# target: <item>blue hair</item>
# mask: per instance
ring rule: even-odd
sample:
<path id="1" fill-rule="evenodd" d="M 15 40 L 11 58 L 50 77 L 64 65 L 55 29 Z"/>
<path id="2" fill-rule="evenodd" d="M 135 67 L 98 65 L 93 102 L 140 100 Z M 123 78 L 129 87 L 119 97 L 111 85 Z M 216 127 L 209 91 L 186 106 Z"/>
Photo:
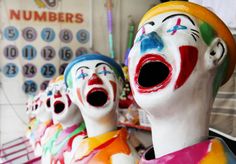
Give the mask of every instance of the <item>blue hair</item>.
<path id="1" fill-rule="evenodd" d="M 117 63 L 111 58 L 104 55 L 98 54 L 84 54 L 86 55 L 82 55 L 78 57 L 77 57 L 68 64 L 64 72 L 64 79 L 66 87 L 68 87 L 68 84 L 67 79 L 70 73 L 70 71 L 75 64 L 85 61 L 94 60 L 101 60 L 110 64 L 113 69 L 113 70 L 117 76 L 118 77 L 120 77 L 124 82 L 124 76 L 121 66 Z"/>

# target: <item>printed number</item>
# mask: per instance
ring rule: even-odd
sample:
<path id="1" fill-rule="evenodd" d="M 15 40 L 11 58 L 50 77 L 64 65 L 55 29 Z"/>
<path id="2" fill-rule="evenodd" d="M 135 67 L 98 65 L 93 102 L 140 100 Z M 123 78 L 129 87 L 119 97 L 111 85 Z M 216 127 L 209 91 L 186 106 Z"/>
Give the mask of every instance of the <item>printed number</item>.
<path id="1" fill-rule="evenodd" d="M 27 30 L 26 33 L 26 38 L 28 39 L 32 39 L 34 35 L 33 36 L 33 31 L 31 30 Z"/>
<path id="2" fill-rule="evenodd" d="M 7 69 L 6 74 L 11 75 L 12 74 L 16 74 L 17 72 L 16 70 L 16 66 L 14 65 L 7 65 Z"/>
<path id="3" fill-rule="evenodd" d="M 37 35 L 37 33 L 35 29 L 31 27 L 27 27 L 23 30 L 22 34 L 23 32 L 23 38 L 28 41 L 34 41 L 36 39 Z"/>
<path id="4" fill-rule="evenodd" d="M 32 60 L 35 56 L 36 58 L 36 53 L 37 53 L 36 49 L 32 46 L 29 45 L 23 48 L 23 52 L 22 53 L 24 54 L 22 54 L 24 58 L 29 59 L 27 60 Z"/>
<path id="5" fill-rule="evenodd" d="M 10 63 L 6 65 L 5 65 L 3 69 L 4 74 L 8 77 L 12 77 L 16 76 L 18 72 L 18 68 L 15 64 L 11 63 Z"/>
<path id="6" fill-rule="evenodd" d="M 81 55 L 89 53 L 88 52 L 88 51 L 85 47 L 81 47 L 77 49 L 76 52 L 76 57 L 77 57 Z"/>
<path id="7" fill-rule="evenodd" d="M 42 75 L 49 78 L 50 77 L 51 77 L 55 74 L 56 70 L 54 65 L 50 64 L 47 64 L 43 66 L 41 70 Z"/>
<path id="8" fill-rule="evenodd" d="M 62 75 L 64 74 L 65 69 L 68 64 L 66 63 L 65 63 L 61 65 L 59 69 L 59 74 Z"/>
<path id="9" fill-rule="evenodd" d="M 73 39 L 73 35 L 71 31 L 69 30 L 65 30 L 67 29 L 63 30 L 60 32 L 60 38 L 62 42 L 68 43 Z"/>
<path id="10" fill-rule="evenodd" d="M 8 46 L 4 49 L 4 55 L 9 59 L 13 59 L 17 57 L 18 55 L 18 50 L 16 46 L 10 45 Z"/>
<path id="11" fill-rule="evenodd" d="M 37 90 L 37 84 L 35 82 L 31 81 L 26 81 L 23 86 L 23 89 L 26 94 L 28 94 L 35 93 Z"/>
<path id="12" fill-rule="evenodd" d="M 54 58 L 55 54 L 55 50 L 51 47 L 49 46 L 47 46 L 43 48 L 41 52 L 42 57 L 46 60 L 52 60 L 50 59 Z"/>
<path id="13" fill-rule="evenodd" d="M 46 89 L 48 85 L 49 81 L 47 80 L 48 81 L 43 81 L 45 82 L 41 83 L 40 88 L 42 91 L 46 90 Z"/>
<path id="14" fill-rule="evenodd" d="M 45 30 L 46 40 L 49 40 L 51 35 L 51 31 L 50 30 L 47 30 L 46 32 Z"/>
<path id="15" fill-rule="evenodd" d="M 37 70 L 35 66 L 31 64 L 26 64 L 28 65 L 24 65 L 23 70 L 23 74 L 27 77 L 33 77 L 36 73 Z"/>
<path id="16" fill-rule="evenodd" d="M 55 33 L 53 29 L 49 28 L 44 28 L 41 33 L 41 36 L 44 41 L 49 42 L 53 41 L 55 37 Z"/>
<path id="17" fill-rule="evenodd" d="M 78 41 L 83 44 L 87 43 L 89 40 L 89 32 L 86 30 L 85 30 L 81 29 L 83 30 L 78 31 L 76 35 Z"/>
<path id="18" fill-rule="evenodd" d="M 73 55 L 73 54 L 72 50 L 68 47 L 64 47 L 60 49 L 59 52 L 59 56 L 62 60 L 67 61 L 71 59 Z"/>
<path id="19" fill-rule="evenodd" d="M 63 39 L 65 40 L 69 40 L 70 38 L 68 31 L 65 31 L 63 35 Z"/>
<path id="20" fill-rule="evenodd" d="M 17 39 L 19 34 L 18 30 L 14 27 L 12 26 L 7 27 L 4 31 L 4 37 L 9 40 L 12 41 L 16 40 Z"/>

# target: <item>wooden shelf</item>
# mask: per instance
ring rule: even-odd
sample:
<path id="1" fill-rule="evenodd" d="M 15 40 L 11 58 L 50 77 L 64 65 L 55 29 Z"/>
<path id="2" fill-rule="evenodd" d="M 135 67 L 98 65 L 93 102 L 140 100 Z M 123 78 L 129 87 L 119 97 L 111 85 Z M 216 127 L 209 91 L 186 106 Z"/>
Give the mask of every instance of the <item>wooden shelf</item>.
<path id="1" fill-rule="evenodd" d="M 151 131 L 151 128 L 149 127 L 138 125 L 136 125 L 129 123 L 118 122 L 118 126 L 125 126 L 125 127 L 138 129 L 147 131 Z"/>

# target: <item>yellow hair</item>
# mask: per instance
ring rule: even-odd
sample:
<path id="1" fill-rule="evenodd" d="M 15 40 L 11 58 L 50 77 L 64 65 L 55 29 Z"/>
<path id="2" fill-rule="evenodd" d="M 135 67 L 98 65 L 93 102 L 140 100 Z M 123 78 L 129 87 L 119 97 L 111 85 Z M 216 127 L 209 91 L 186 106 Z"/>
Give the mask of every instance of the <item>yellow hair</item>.
<path id="1" fill-rule="evenodd" d="M 179 1 L 171 1 L 173 2 L 168 2 L 160 4 L 154 7 L 148 11 L 147 12 L 143 17 L 139 25 L 140 28 L 145 22 L 153 17 L 164 13 L 176 11 L 181 12 L 183 12 L 193 16 L 200 20 L 201 20 L 207 23 L 212 26 L 215 31 L 216 31 L 218 36 L 224 40 L 227 46 L 229 60 L 229 64 L 227 69 L 227 73 L 224 80 L 223 79 L 222 85 L 226 82 L 228 81 L 234 70 L 236 59 L 236 45 L 233 37 L 231 33 L 227 27 L 219 17 L 209 10 L 201 6 L 194 3 Z"/>
<path id="2" fill-rule="evenodd" d="M 60 82 L 58 81 L 63 81 L 64 80 L 64 76 L 62 75 L 59 76 L 54 78 L 50 80 L 49 84 L 50 82 L 50 84 Z"/>

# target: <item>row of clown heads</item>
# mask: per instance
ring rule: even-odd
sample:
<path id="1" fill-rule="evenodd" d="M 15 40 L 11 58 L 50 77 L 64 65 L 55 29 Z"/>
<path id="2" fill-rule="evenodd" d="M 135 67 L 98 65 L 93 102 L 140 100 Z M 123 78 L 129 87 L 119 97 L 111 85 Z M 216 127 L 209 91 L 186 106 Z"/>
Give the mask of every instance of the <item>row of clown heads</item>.
<path id="1" fill-rule="evenodd" d="M 49 85 L 45 91 L 28 100 L 27 109 L 33 109 L 27 111 L 30 119 L 27 135 L 37 155 L 42 155 L 42 163 L 138 163 L 186 163 L 190 164 L 207 163 L 236 163 L 235 157 L 221 138 L 209 138 L 208 133 L 209 115 L 211 107 L 218 89 L 222 85 L 229 79 L 234 69 L 236 57 L 236 48 L 234 39 L 226 26 L 215 14 L 201 6 L 189 2 L 173 1 L 160 4 L 149 10 L 144 16 L 140 23 L 136 37 L 128 59 L 129 79 L 134 99 L 137 103 L 147 114 L 151 124 L 153 146 L 147 150 L 140 160 L 134 149 L 127 140 L 127 132 L 125 128 L 117 129 L 117 122 L 116 109 L 124 80 L 124 76 L 121 67 L 112 59 L 104 55 L 96 54 L 89 54 L 77 57 L 67 66 L 63 76 L 58 77 L 50 81 Z"/>

